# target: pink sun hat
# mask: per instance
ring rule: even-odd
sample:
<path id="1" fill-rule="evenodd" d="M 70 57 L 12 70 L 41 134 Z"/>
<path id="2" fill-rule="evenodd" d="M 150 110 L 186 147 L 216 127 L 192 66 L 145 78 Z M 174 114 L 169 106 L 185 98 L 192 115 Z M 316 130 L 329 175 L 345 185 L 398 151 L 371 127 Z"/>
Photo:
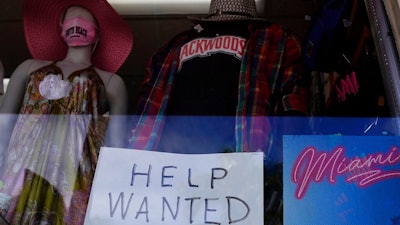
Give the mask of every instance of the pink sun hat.
<path id="1" fill-rule="evenodd" d="M 93 65 L 98 68 L 107 71 L 115 73 L 122 65 L 130 54 L 133 44 L 133 35 L 129 26 L 106 0 L 25 0 L 23 10 L 25 39 L 30 52 L 33 58 L 52 61 L 61 60 L 64 58 L 67 52 L 67 46 L 61 36 L 61 31 L 60 20 L 66 9 L 72 6 L 80 6 L 89 10 L 97 20 L 100 32 L 100 39 L 92 58 Z"/>

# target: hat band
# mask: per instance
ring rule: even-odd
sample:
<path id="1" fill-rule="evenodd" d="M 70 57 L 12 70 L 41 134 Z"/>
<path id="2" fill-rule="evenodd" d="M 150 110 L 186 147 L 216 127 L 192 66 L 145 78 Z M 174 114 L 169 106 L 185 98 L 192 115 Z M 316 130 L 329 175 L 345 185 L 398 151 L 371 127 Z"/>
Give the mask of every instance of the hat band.
<path id="1" fill-rule="evenodd" d="M 219 16 L 223 14 L 232 15 L 248 17 L 252 18 L 256 18 L 256 17 L 248 13 L 237 12 L 227 11 L 223 11 L 217 10 L 217 12 L 212 14 L 210 14 L 205 18 L 207 19 L 211 18 L 209 17 Z"/>

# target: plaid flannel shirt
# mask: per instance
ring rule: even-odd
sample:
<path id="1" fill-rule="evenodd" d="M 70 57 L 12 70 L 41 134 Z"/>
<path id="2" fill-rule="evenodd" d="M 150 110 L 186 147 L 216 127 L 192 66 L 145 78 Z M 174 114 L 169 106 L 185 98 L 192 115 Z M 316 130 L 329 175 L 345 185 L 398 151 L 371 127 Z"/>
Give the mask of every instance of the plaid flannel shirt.
<path id="1" fill-rule="evenodd" d="M 249 25 L 250 36 L 246 44 L 239 77 L 238 96 L 238 104 L 236 110 L 235 135 L 237 152 L 248 151 L 269 151 L 273 140 L 270 117 L 282 115 L 286 112 L 295 111 L 304 115 L 308 115 L 308 89 L 300 84 L 301 76 L 301 47 L 293 34 L 287 32 L 279 25 L 267 23 L 254 23 Z M 176 36 L 156 52 L 150 60 L 146 72 L 143 91 L 139 100 L 138 111 L 138 119 L 134 125 L 129 143 L 130 148 L 146 150 L 156 150 L 162 131 L 165 119 L 165 113 L 171 91 L 174 86 L 174 76 L 177 71 L 179 64 L 180 47 L 184 44 L 189 30 Z"/>

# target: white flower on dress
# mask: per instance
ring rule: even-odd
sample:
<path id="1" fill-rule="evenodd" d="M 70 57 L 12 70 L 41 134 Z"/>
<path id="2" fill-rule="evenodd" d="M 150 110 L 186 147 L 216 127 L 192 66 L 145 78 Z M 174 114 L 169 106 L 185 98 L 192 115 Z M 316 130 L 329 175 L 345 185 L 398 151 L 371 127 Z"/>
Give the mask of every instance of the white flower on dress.
<path id="1" fill-rule="evenodd" d="M 48 74 L 39 85 L 39 91 L 42 96 L 50 100 L 56 100 L 68 96 L 71 90 L 71 85 L 69 81 L 62 80 L 62 75 L 58 74 L 59 75 L 52 74 Z"/>

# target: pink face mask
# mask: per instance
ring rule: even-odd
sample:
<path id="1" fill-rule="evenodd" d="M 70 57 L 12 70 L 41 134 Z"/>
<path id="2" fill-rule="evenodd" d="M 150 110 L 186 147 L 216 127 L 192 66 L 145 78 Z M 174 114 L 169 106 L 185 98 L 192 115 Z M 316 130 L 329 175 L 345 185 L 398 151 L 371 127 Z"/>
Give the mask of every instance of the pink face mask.
<path id="1" fill-rule="evenodd" d="M 85 19 L 78 17 L 76 17 L 65 21 L 64 22 L 62 26 L 62 31 L 61 35 L 68 46 L 85 46 L 89 45 L 94 44 L 96 35 L 96 31 L 97 29 L 96 25 L 89 21 Z"/>

